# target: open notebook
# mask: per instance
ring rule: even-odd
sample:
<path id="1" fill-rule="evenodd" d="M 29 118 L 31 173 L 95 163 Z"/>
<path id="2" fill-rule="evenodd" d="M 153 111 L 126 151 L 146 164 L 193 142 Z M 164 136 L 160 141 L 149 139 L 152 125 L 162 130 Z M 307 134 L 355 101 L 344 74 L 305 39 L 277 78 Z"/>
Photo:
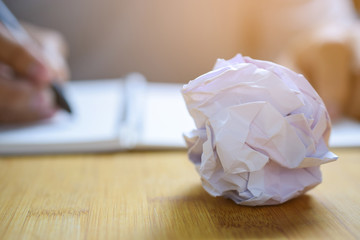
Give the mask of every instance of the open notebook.
<path id="1" fill-rule="evenodd" d="M 134 73 L 122 79 L 76 81 L 70 82 L 63 89 L 74 114 L 70 115 L 64 111 L 60 111 L 51 119 L 31 125 L 17 126 L 6 126 L 0 127 L 0 154 L 18 154 L 59 153 L 88 152 L 115 151 L 133 149 L 168 149 L 185 148 L 185 143 L 182 137 L 183 131 L 192 129 L 194 124 L 188 113 L 180 92 L 182 84 L 147 83 L 142 75 Z"/>
<path id="2" fill-rule="evenodd" d="M 74 113 L 70 115 L 63 111 L 59 111 L 53 118 L 33 125 L 15 126 L 0 126 L 0 155 L 14 154 L 19 155 L 24 154 L 89 152 L 116 151 L 134 149 L 170 149 L 185 148 L 185 143 L 182 136 L 183 132 L 188 131 L 194 128 L 194 124 L 187 110 L 180 92 L 182 85 L 178 84 L 147 83 L 142 75 L 134 73 L 123 79 L 77 81 L 69 82 L 65 87 L 65 94 L 68 99 Z M 353 147 L 360 146 L 360 124 L 352 121 L 346 120 L 334 126 L 330 141 L 330 147 Z"/>

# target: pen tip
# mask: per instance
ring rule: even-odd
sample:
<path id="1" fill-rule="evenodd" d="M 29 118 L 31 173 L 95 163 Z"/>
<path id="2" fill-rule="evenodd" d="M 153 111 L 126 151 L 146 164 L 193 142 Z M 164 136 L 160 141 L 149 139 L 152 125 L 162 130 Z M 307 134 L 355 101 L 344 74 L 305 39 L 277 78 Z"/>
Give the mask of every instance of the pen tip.
<path id="1" fill-rule="evenodd" d="M 56 103 L 60 108 L 65 110 L 66 111 L 71 114 L 72 112 L 72 111 L 69 104 L 68 103 L 65 99 L 65 98 L 62 92 L 61 86 L 55 83 L 52 83 L 51 86 L 55 95 L 55 99 Z"/>

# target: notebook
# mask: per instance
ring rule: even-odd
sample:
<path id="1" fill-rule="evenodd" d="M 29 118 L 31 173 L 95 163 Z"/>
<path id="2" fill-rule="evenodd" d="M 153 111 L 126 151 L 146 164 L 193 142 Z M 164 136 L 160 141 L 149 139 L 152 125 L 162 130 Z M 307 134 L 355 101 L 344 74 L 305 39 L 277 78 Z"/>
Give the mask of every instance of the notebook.
<path id="1" fill-rule="evenodd" d="M 186 108 L 185 103 L 180 93 L 182 84 L 158 83 L 148 83 L 141 74 L 133 73 L 122 79 L 113 79 L 74 81 L 67 83 L 64 89 L 64 93 L 72 108 L 74 114 L 70 115 L 64 111 L 60 111 L 52 118 L 32 125 L 0 126 L 0 155 L 6 155 L 74 153 L 134 150 L 186 149 L 182 134 L 193 129 L 195 125 Z M 330 147 L 360 147 L 360 123 L 346 119 L 333 126 L 330 142 Z"/>
<path id="2" fill-rule="evenodd" d="M 193 129 L 194 123 L 188 113 L 180 92 L 182 84 L 148 83 L 141 74 L 133 73 L 122 79 L 113 79 L 74 81 L 67 83 L 64 89 L 64 94 L 72 108 L 73 115 L 61 110 L 52 118 L 32 125 L 4 126 L 0 127 L 0 155 L 6 155 L 73 153 L 115 151 L 134 149 L 148 150 L 153 149 L 182 149 L 186 147 L 181 133 Z"/>

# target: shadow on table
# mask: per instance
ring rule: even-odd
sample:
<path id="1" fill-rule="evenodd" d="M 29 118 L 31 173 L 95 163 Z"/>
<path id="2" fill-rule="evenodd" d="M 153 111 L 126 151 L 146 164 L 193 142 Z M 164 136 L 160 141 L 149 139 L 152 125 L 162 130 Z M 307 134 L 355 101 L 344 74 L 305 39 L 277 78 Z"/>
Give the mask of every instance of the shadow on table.
<path id="1" fill-rule="evenodd" d="M 251 238 L 300 237 L 306 235 L 306 231 L 312 231 L 313 228 L 321 231 L 321 215 L 317 214 L 316 210 L 320 204 L 313 200 L 312 196 L 304 195 L 281 205 L 274 206 L 252 207 L 240 206 L 228 199 L 212 197 L 204 191 L 201 185 L 197 185 L 178 196 L 162 198 L 149 199 L 150 211 L 156 211 L 152 213 L 152 232 L 154 239 L 174 239 L 215 238 L 219 239 L 224 238 L 240 238 L 244 237 Z"/>

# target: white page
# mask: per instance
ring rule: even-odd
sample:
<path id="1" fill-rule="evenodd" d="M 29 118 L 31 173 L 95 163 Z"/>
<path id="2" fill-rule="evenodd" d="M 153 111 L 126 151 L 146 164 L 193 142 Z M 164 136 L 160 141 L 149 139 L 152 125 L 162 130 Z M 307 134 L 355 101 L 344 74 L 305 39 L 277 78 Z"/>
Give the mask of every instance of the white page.
<path id="1" fill-rule="evenodd" d="M 152 84 L 148 84 L 144 111 L 143 116 L 143 131 L 140 139 L 137 148 L 185 148 L 185 142 L 182 136 L 185 131 L 189 131 L 193 129 L 195 125 L 191 117 L 186 108 L 186 106 L 181 94 L 182 84 L 177 84 L 150 83 Z"/>
<path id="2" fill-rule="evenodd" d="M 332 130 L 329 142 L 330 147 L 360 147 L 360 123 L 353 120 L 348 119 L 344 119 L 334 124 Z"/>
<path id="3" fill-rule="evenodd" d="M 114 145 L 118 145 L 119 137 L 119 124 L 123 106 L 123 101 L 121 92 L 122 84 L 122 80 L 99 80 L 95 81 L 75 81 L 70 83 L 65 87 L 64 91 L 71 107 L 73 111 L 72 116 L 63 111 L 59 111 L 53 118 L 29 126 L 15 127 L 0 127 L 0 152 L 13 152 L 17 153 L 28 152 L 38 153 L 47 152 L 64 152 L 96 150 L 114 148 Z M 111 146 L 104 146 L 105 142 L 107 145 Z"/>

